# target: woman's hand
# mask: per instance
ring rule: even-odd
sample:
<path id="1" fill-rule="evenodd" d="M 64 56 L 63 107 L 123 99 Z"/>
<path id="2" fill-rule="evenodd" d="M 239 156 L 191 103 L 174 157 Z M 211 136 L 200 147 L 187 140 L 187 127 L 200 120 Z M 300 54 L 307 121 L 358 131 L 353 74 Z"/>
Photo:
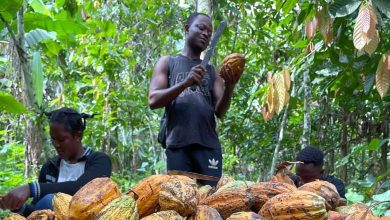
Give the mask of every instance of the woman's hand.
<path id="1" fill-rule="evenodd" d="M 0 208 L 2 209 L 6 209 L 15 210 L 20 208 L 27 200 L 30 196 L 30 190 L 28 185 L 26 184 L 13 189 L 8 193 L 4 196 L 0 198 Z"/>

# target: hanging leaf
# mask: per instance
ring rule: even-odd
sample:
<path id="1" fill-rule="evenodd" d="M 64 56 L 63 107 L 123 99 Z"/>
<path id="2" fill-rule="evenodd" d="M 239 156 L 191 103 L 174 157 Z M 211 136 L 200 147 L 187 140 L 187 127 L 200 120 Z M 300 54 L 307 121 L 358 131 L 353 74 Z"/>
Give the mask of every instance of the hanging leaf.
<path id="1" fill-rule="evenodd" d="M 267 79 L 268 83 L 271 83 L 272 81 L 272 74 L 273 76 L 272 72 L 269 71 L 267 74 Z"/>
<path id="2" fill-rule="evenodd" d="M 269 83 L 269 88 L 267 97 L 267 101 L 266 101 L 267 103 L 269 112 L 273 114 L 275 110 L 275 105 L 277 104 L 275 94 L 274 83 L 272 78 L 271 81 Z"/>
<path id="3" fill-rule="evenodd" d="M 285 104 L 286 98 L 286 89 L 284 80 L 284 76 L 281 74 L 275 74 L 274 77 L 275 89 L 277 97 L 277 105 L 275 108 L 276 113 L 278 114 L 282 111 Z"/>
<path id="4" fill-rule="evenodd" d="M 271 113 L 270 111 L 267 103 L 266 102 L 262 109 L 262 112 L 264 120 L 267 121 L 271 119 L 272 119 L 273 115 L 272 111 Z"/>
<path id="5" fill-rule="evenodd" d="M 325 43 L 328 45 L 332 44 L 333 40 L 333 27 L 331 26 L 328 33 L 327 33 L 325 37 L 324 35 L 325 41 Z M 332 21 L 333 23 L 333 20 Z"/>
<path id="6" fill-rule="evenodd" d="M 372 5 L 368 5 L 367 7 L 370 13 L 370 23 L 369 30 L 368 28 L 366 35 L 367 33 L 368 42 L 364 49 L 370 56 L 374 53 L 378 45 L 380 40 L 379 37 L 379 32 L 377 31 L 377 27 L 378 21 L 376 13 Z"/>
<path id="7" fill-rule="evenodd" d="M 317 18 L 315 17 L 311 20 L 308 18 L 307 17 L 305 29 L 306 31 L 306 37 L 309 39 L 313 38 L 315 34 L 317 28 L 318 22 Z"/>
<path id="8" fill-rule="evenodd" d="M 307 45 L 306 50 L 306 54 L 309 54 L 315 51 L 315 47 L 313 42 L 311 42 Z"/>
<path id="9" fill-rule="evenodd" d="M 364 48 L 368 42 L 368 40 L 366 34 L 367 33 L 370 26 L 370 12 L 366 6 L 362 6 L 359 12 L 354 29 L 353 38 L 353 42 L 356 49 L 360 50 Z M 367 30 L 366 32 L 364 31 Z"/>
<path id="10" fill-rule="evenodd" d="M 371 26 L 374 27 L 376 30 L 376 26 L 378 23 L 378 17 L 376 9 L 370 4 L 368 4 L 367 7 L 370 12 L 371 19 L 372 19 L 375 25 Z"/>
<path id="11" fill-rule="evenodd" d="M 286 91 L 289 91 L 291 86 L 291 77 L 288 69 L 285 68 L 283 71 L 283 75 L 285 84 Z"/>
<path id="12" fill-rule="evenodd" d="M 390 72 L 385 69 L 386 61 L 387 58 L 386 55 L 383 55 L 379 62 L 376 73 L 376 88 L 382 98 L 384 97 L 387 92 L 389 88 L 390 80 Z"/>
<path id="13" fill-rule="evenodd" d="M 376 13 L 373 7 L 369 4 L 370 5 L 365 5 L 360 8 L 358 16 L 356 22 L 353 35 L 353 39 L 354 45 L 359 51 L 357 55 L 359 56 L 363 54 L 363 51 L 367 53 L 371 56 L 375 51 L 379 43 L 379 34 L 376 28 L 378 22 Z"/>
<path id="14" fill-rule="evenodd" d="M 16 100 L 15 97 L 10 94 L 0 91 L 0 112 L 5 112 L 9 113 L 16 114 L 26 113 L 27 111 L 26 107 L 21 103 Z"/>
<path id="15" fill-rule="evenodd" d="M 371 56 L 375 51 L 379 44 L 379 34 L 377 30 L 375 30 L 375 34 L 372 34 L 370 37 L 372 38 L 369 42 L 364 48 L 364 51 L 370 55 Z"/>
<path id="16" fill-rule="evenodd" d="M 388 0 L 373 0 L 373 4 L 376 5 L 379 10 L 389 18 L 390 18 L 390 1 Z"/>
<path id="17" fill-rule="evenodd" d="M 359 0 L 335 0 L 335 2 L 334 3 L 330 5 L 330 9 L 329 10 L 332 17 L 343 17 L 348 15 L 352 13 L 358 8 L 361 3 L 361 1 Z"/>
<path id="18" fill-rule="evenodd" d="M 334 19 L 330 17 L 326 11 L 325 12 L 325 8 L 323 8 L 323 9 L 317 12 L 316 17 L 318 18 L 318 22 L 319 30 L 325 41 L 327 45 L 331 44 L 333 40 L 333 25 Z"/>
<path id="19" fill-rule="evenodd" d="M 54 32 L 48 32 L 45 30 L 39 29 L 35 29 L 25 34 L 26 42 L 28 47 L 32 47 L 36 45 L 42 41 L 49 39 L 55 40 L 56 38 L 56 33 Z"/>
<path id="20" fill-rule="evenodd" d="M 41 59 L 41 55 L 39 51 L 35 51 L 33 54 L 32 65 L 32 80 L 33 84 L 34 92 L 38 106 L 40 107 L 42 106 L 43 94 L 43 75 Z"/>

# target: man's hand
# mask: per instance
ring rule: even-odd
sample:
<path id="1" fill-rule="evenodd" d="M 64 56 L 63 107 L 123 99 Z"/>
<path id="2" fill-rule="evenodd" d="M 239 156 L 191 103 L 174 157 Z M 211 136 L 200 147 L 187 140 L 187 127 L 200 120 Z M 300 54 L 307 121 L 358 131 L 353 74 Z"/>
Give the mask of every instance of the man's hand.
<path id="1" fill-rule="evenodd" d="M 222 67 L 219 74 L 224 81 L 225 83 L 225 88 L 232 89 L 233 89 L 236 84 L 240 78 L 241 74 L 242 74 L 243 70 L 241 67 L 236 74 L 232 69 L 229 63 L 228 65 L 227 65 Z"/>
<path id="2" fill-rule="evenodd" d="M 183 84 L 184 82 L 185 87 L 189 87 L 195 84 L 199 84 L 200 85 L 203 78 L 207 70 L 201 65 L 200 64 L 195 66 L 191 69 L 191 70 L 187 77 L 184 81 Z"/>
<path id="3" fill-rule="evenodd" d="M 0 198 L 0 209 L 6 209 L 15 210 L 20 208 L 27 200 L 30 196 L 30 190 L 28 185 L 22 185 L 22 186 L 12 189 L 11 191 L 4 196 Z"/>

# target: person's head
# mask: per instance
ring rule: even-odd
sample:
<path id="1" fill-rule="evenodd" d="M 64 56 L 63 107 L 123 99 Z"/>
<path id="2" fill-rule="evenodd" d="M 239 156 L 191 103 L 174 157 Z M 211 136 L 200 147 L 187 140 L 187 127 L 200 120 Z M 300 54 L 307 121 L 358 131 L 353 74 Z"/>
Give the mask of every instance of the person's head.
<path id="1" fill-rule="evenodd" d="M 301 181 L 302 184 L 314 181 L 320 178 L 324 171 L 323 168 L 324 156 L 322 151 L 318 148 L 312 146 L 308 146 L 301 150 L 298 154 L 296 158 L 296 162 L 297 161 L 303 162 L 303 164 L 298 163 L 296 169 L 296 173 L 299 177 Z"/>
<path id="2" fill-rule="evenodd" d="M 82 146 L 81 141 L 86 125 L 86 119 L 94 116 L 83 113 L 79 113 L 73 109 L 64 107 L 53 111 L 47 114 L 50 122 L 50 133 L 51 139 L 57 153 L 61 159 L 69 160 L 75 158 L 82 150 Z"/>
<path id="3" fill-rule="evenodd" d="M 210 41 L 212 34 L 212 23 L 211 19 L 207 14 L 201 13 L 192 13 L 187 19 L 185 26 L 185 28 L 186 44 L 194 50 L 198 52 L 200 52 L 206 49 Z"/>

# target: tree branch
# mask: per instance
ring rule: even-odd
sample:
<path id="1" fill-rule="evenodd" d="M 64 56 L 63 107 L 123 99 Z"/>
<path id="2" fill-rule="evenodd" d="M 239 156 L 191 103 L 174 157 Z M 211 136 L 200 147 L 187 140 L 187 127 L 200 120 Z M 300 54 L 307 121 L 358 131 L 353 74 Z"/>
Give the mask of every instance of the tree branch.
<path id="1" fill-rule="evenodd" d="M 236 15 L 235 18 L 235 34 L 233 40 L 231 51 L 231 53 L 233 53 L 235 49 L 236 41 L 238 34 L 238 15 Z"/>
<path id="2" fill-rule="evenodd" d="M 14 43 L 12 44 L 16 47 L 19 57 L 23 57 L 23 54 L 25 54 L 25 52 L 19 45 L 14 33 L 13 32 L 11 28 L 8 23 L 2 15 L 0 13 L 0 19 L 5 25 L 8 31 L 9 32 Z"/>
<path id="3" fill-rule="evenodd" d="M 8 23 L 0 13 L 0 19 L 5 25 L 13 40 L 15 42 L 14 45 L 17 45 L 16 41 L 17 43 L 17 41 L 15 36 L 11 28 Z"/>

